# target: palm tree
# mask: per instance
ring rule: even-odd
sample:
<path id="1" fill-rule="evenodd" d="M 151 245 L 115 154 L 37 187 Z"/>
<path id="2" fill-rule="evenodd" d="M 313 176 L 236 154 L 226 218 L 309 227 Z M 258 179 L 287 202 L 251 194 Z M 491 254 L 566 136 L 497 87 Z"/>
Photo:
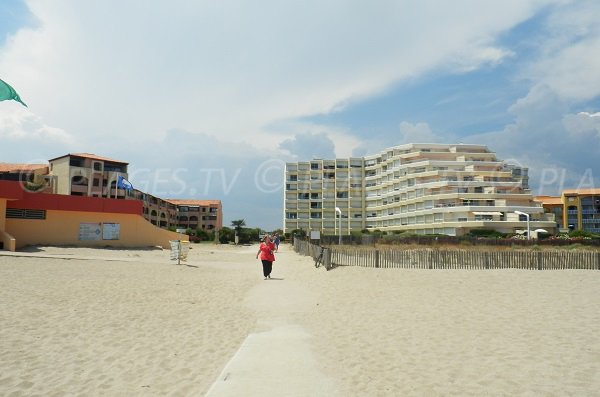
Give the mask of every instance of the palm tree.
<path id="1" fill-rule="evenodd" d="M 245 221 L 244 219 L 240 219 L 238 220 L 234 220 L 231 222 L 231 226 L 235 229 L 238 234 L 245 225 L 246 227 Z"/>

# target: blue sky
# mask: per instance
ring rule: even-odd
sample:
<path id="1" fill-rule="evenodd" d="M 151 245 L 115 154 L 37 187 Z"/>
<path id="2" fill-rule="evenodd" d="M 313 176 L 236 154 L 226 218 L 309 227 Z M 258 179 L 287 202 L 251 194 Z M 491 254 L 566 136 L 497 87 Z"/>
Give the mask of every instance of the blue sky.
<path id="1" fill-rule="evenodd" d="M 551 0 L 457 1 L 378 1 L 361 4 L 339 0 L 295 2 L 264 0 L 259 8 L 243 1 L 195 2 L 147 2 L 142 9 L 135 4 L 113 0 L 98 2 L 73 2 L 66 0 L 4 0 L 0 5 L 0 77 L 14 86 L 30 108 L 11 102 L 0 102 L 0 162 L 39 162 L 71 152 L 88 152 L 130 162 L 130 179 L 135 186 L 165 198 L 222 199 L 226 223 L 243 217 L 248 225 L 272 229 L 282 226 L 283 162 L 376 153 L 386 147 L 409 142 L 469 142 L 486 144 L 501 157 L 530 168 L 533 194 L 554 194 L 563 188 L 599 186 L 600 120 L 600 3 L 588 1 Z"/>

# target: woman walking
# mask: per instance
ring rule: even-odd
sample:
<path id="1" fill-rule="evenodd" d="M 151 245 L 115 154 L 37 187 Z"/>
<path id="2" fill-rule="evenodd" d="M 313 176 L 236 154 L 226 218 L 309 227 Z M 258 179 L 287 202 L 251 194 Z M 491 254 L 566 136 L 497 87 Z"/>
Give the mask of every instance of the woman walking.
<path id="1" fill-rule="evenodd" d="M 259 254 L 262 262 L 264 279 L 267 280 L 270 276 L 272 269 L 272 264 L 275 260 L 274 251 L 276 247 L 274 243 L 270 239 L 267 234 L 263 239 L 263 241 L 260 245 L 256 257 L 258 260 Z"/>

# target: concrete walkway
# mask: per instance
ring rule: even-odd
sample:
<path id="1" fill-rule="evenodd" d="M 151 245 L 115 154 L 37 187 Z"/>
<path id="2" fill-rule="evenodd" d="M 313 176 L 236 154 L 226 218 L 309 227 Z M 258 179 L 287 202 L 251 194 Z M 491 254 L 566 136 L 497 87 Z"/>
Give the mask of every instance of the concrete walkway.
<path id="1" fill-rule="evenodd" d="M 271 396 L 339 396 L 338 388 L 335 381 L 327 377 L 318 370 L 318 364 L 311 349 L 311 335 L 304 329 L 293 322 L 293 314 L 308 310 L 316 304 L 315 298 L 304 288 L 290 278 L 286 278 L 286 269 L 282 266 L 276 266 L 277 275 L 273 279 L 260 282 L 248 295 L 245 302 L 247 306 L 256 311 L 259 320 L 257 325 L 261 330 L 248 336 L 207 393 L 206 397 Z"/>

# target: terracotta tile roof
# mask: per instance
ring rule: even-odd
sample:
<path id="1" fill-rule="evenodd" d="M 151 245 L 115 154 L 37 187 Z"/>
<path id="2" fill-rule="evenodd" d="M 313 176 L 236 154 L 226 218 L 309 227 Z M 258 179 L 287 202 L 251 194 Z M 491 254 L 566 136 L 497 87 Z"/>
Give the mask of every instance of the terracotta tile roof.
<path id="1" fill-rule="evenodd" d="M 536 196 L 535 198 L 534 196 L 534 201 L 540 202 L 547 205 L 563 205 L 563 203 L 561 197 L 551 196 Z"/>
<path id="2" fill-rule="evenodd" d="M 567 189 L 563 190 L 563 194 L 593 194 L 600 195 L 600 188 L 583 188 L 581 189 Z"/>
<path id="3" fill-rule="evenodd" d="M 91 153 L 71 153 L 51 159 L 49 161 L 57 160 L 58 159 L 69 156 L 75 157 L 88 158 L 94 160 L 124 164 L 130 164 L 127 162 L 121 161 L 108 158 L 99 156 Z"/>
<path id="4" fill-rule="evenodd" d="M 164 201 L 168 202 L 175 205 L 201 206 L 205 206 L 216 205 L 220 206 L 222 201 L 218 200 L 195 200 L 173 199 L 165 199 Z"/>
<path id="5" fill-rule="evenodd" d="M 0 172 L 5 173 L 15 173 L 20 172 L 33 171 L 43 169 L 47 169 L 49 165 L 45 164 L 20 164 L 4 163 L 0 163 Z"/>

